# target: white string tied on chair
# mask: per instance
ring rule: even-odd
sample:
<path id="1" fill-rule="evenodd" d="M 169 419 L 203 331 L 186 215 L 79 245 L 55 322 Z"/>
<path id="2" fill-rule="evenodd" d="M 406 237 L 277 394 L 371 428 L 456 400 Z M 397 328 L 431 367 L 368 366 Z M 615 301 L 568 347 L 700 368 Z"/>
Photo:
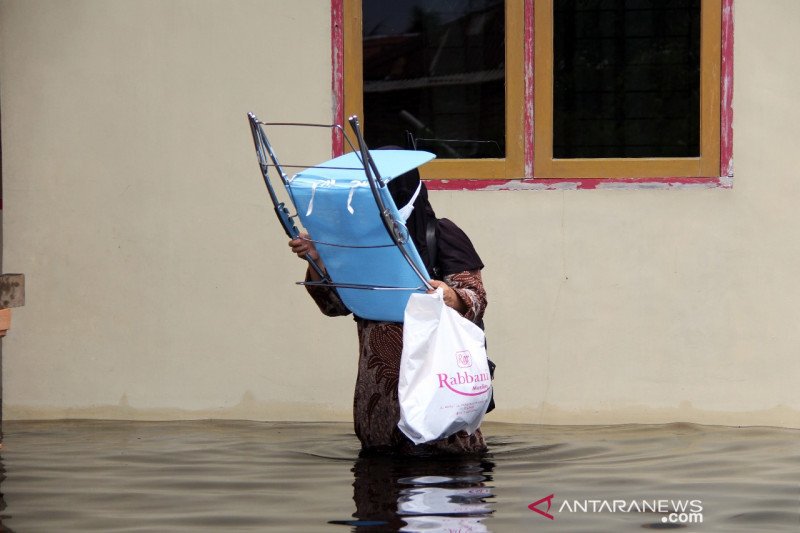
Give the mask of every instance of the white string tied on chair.
<path id="1" fill-rule="evenodd" d="M 313 211 L 313 206 L 316 190 L 318 186 L 331 186 L 335 185 L 335 179 L 328 179 L 330 180 L 317 181 L 312 184 L 312 189 L 311 196 L 306 214 L 306 216 L 310 216 Z"/>
<path id="2" fill-rule="evenodd" d="M 355 212 L 351 204 L 355 189 L 358 187 L 362 187 L 369 186 L 369 182 L 365 181 L 354 180 L 350 183 L 351 187 L 348 196 L 347 203 L 347 207 L 346 205 L 348 211 L 351 215 Z"/>

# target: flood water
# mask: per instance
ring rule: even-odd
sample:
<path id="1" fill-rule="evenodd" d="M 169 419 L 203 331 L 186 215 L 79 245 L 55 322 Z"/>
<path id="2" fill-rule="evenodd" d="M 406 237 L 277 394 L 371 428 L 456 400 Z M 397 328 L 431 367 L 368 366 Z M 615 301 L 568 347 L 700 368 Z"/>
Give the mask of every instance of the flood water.
<path id="1" fill-rule="evenodd" d="M 684 424 L 568 427 L 500 424 L 484 424 L 491 452 L 482 458 L 441 459 L 359 458 L 358 443 L 348 423 L 268 423 L 228 421 L 158 422 L 91 421 L 5 422 L 0 489 L 0 530 L 20 532 L 136 532 L 211 531 L 366 532 L 389 531 L 503 532 L 538 531 L 607 532 L 662 530 L 732 532 L 800 531 L 800 431 L 787 429 L 710 427 Z"/>

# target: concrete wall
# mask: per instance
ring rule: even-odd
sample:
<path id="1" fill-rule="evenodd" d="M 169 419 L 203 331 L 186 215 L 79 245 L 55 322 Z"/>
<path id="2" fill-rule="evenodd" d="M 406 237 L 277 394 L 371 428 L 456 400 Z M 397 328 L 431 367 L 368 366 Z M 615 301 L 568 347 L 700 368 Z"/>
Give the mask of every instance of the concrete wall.
<path id="1" fill-rule="evenodd" d="M 323 318 L 295 282 L 304 266 L 290 255 L 261 185 L 245 119 L 247 110 L 273 120 L 331 120 L 330 2 L 326 1 L 1 1 L 0 6 L 0 93 L 2 109 L 4 204 L 4 271 L 26 273 L 26 306 L 14 312 L 14 326 L 4 341 L 4 406 L 6 418 L 98 417 L 111 418 L 228 418 L 349 420 L 357 341 L 352 320 Z M 800 283 L 800 212 L 795 205 L 800 186 L 793 157 L 800 114 L 793 46 L 800 8 L 796 0 L 735 0 L 734 188 L 730 189 L 432 192 L 438 214 L 455 219 L 471 236 L 488 266 L 484 273 L 490 297 L 487 325 L 491 355 L 499 365 L 496 384 L 499 407 L 490 420 L 535 423 L 689 422 L 800 427 L 798 295 Z M 315 162 L 330 155 L 329 135 L 305 132 L 276 138 L 283 161 Z"/>

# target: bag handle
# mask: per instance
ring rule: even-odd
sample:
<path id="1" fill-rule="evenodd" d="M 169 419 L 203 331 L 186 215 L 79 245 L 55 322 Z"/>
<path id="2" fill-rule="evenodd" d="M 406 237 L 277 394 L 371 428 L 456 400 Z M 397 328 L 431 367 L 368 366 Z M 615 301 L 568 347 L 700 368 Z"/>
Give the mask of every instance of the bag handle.
<path id="1" fill-rule="evenodd" d="M 431 273 L 434 279 L 441 280 L 441 270 L 437 263 L 437 254 L 438 250 L 437 245 L 437 238 L 436 233 L 438 222 L 437 218 L 432 220 L 428 220 L 426 227 L 426 233 L 425 235 L 428 259 L 431 267 Z"/>

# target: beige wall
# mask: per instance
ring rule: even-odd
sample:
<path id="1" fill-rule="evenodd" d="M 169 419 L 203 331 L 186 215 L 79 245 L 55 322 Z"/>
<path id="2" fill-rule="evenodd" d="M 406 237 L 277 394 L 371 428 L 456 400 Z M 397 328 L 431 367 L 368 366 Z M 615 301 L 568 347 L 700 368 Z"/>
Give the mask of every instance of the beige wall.
<path id="1" fill-rule="evenodd" d="M 4 415 L 8 418 L 92 417 L 157 418 L 349 419 L 355 368 L 355 335 L 352 320 L 323 318 L 295 282 L 303 265 L 291 257 L 260 182 L 244 114 L 249 111 L 274 120 L 331 120 L 330 2 L 326 1 L 1 1 L 0 6 L 0 95 L 2 102 L 4 205 L 4 271 L 26 273 L 26 307 L 14 311 L 14 325 L 3 343 Z M 499 364 L 496 384 L 499 407 L 489 420 L 540 423 L 689 422 L 800 427 L 800 332 L 796 299 L 800 294 L 800 184 L 794 162 L 799 114 L 794 46 L 800 6 L 795 0 L 736 0 L 734 186 L 730 189 L 432 192 L 439 215 L 453 218 L 468 231 L 484 258 L 490 301 L 487 318 L 490 353 Z M 284 161 L 319 161 L 329 156 L 330 141 L 325 133 L 276 137 Z"/>

